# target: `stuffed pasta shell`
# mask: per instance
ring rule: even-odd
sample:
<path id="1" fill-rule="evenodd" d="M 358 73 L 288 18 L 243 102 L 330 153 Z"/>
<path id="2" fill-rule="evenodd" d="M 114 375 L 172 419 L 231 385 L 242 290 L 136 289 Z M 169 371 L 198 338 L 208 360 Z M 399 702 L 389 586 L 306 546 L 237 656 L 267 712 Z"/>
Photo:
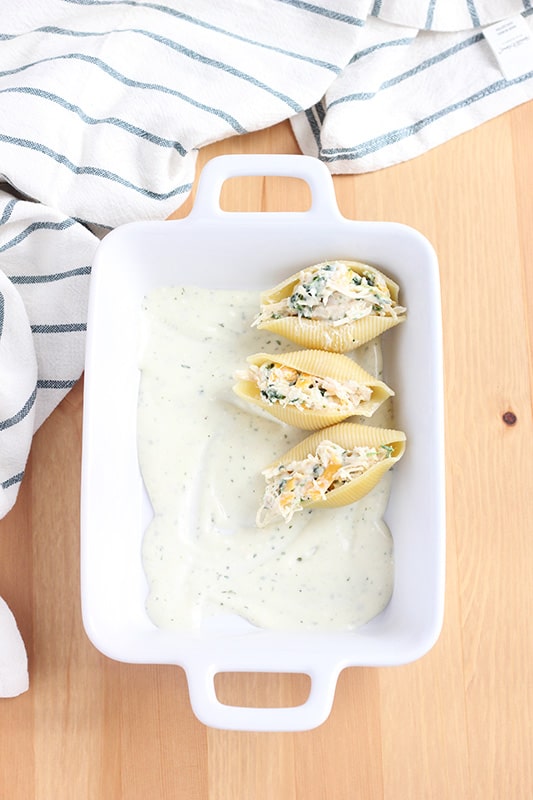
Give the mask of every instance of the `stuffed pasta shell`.
<path id="1" fill-rule="evenodd" d="M 252 324 L 281 335 L 302 346 L 342 353 L 355 349 L 366 342 L 376 337 L 405 319 L 406 308 L 398 304 L 399 286 L 375 268 L 360 262 L 337 260 L 318 264 L 302 270 L 270 290 L 261 294 L 261 310 Z"/>
<path id="2" fill-rule="evenodd" d="M 273 355 L 262 353 L 254 354 L 248 358 L 248 369 L 236 372 L 237 381 L 234 390 L 238 396 L 262 408 L 281 421 L 302 429 L 315 430 L 334 424 L 354 415 L 370 417 L 385 400 L 394 394 L 388 386 L 364 370 L 354 361 L 345 355 L 317 350 L 302 350 Z"/>
<path id="3" fill-rule="evenodd" d="M 404 452 L 406 437 L 402 431 L 378 428 L 347 422 L 343 422 L 312 434 L 289 451 L 262 472 L 266 482 L 263 500 L 256 517 L 257 527 L 263 527 L 281 518 L 288 523 L 295 514 L 306 508 L 322 508 L 343 506 L 356 502 L 374 488 L 385 473 L 400 459 Z"/>

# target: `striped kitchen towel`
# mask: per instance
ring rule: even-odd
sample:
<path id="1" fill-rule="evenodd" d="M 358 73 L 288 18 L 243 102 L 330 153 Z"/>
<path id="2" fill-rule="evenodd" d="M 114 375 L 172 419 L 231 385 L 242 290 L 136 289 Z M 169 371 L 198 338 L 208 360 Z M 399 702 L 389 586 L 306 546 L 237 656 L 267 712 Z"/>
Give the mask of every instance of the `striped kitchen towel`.
<path id="1" fill-rule="evenodd" d="M 163 219 L 186 199 L 192 188 L 198 149 L 210 142 L 256 130 L 290 119 L 302 152 L 321 158 L 334 173 L 370 171 L 411 158 L 533 96 L 532 0 L 263 0 L 18 0 L 3 7 L 0 28 L 0 518 L 16 501 L 34 432 L 82 374 L 88 290 L 93 255 L 100 238 L 117 225 L 139 219 Z"/>
<path id="2" fill-rule="evenodd" d="M 340 76 L 333 82 L 319 103 L 292 118 L 293 129 L 303 152 L 321 158 L 333 173 L 360 173 L 380 169 L 412 158 L 533 97 L 533 12 L 530 0 L 436 0 L 404 3 L 393 0 L 376 0 L 358 39 L 356 49 Z"/>

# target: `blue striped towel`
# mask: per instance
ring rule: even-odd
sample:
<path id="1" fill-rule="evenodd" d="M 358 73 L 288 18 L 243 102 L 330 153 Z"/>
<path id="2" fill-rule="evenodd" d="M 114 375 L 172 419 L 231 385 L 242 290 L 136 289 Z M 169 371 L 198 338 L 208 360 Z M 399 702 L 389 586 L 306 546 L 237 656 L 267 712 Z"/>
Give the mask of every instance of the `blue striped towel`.
<path id="1" fill-rule="evenodd" d="M 3 9 L 0 27 L 0 518 L 14 505 L 34 432 L 82 374 L 88 288 L 93 254 L 102 234 L 119 224 L 138 219 L 163 219 L 183 202 L 192 188 L 198 149 L 211 142 L 290 119 L 302 152 L 321 158 L 335 174 L 376 170 L 410 158 L 533 97 L 533 67 L 527 63 L 510 77 L 504 75 L 484 33 L 486 26 L 515 15 L 527 29 L 533 25 L 531 0 L 306 0 L 237 0 L 221 3 L 197 0 L 20 0 Z"/>

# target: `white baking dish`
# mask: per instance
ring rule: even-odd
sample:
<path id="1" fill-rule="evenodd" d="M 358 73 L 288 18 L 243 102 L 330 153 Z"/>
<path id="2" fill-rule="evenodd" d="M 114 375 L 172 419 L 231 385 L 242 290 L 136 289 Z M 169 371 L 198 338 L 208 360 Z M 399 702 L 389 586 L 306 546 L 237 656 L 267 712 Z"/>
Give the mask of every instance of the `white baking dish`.
<path id="1" fill-rule="evenodd" d="M 416 660 L 431 648 L 439 635 L 443 613 L 445 554 L 442 352 L 438 264 L 432 247 L 417 231 L 396 223 L 347 221 L 338 211 L 331 176 L 319 161 L 305 156 L 237 156 L 214 158 L 203 170 L 193 211 L 185 220 L 128 224 L 107 235 L 98 249 L 93 267 L 87 335 L 81 505 L 81 587 L 84 627 L 95 646 L 107 656 L 124 662 L 178 664 L 186 670 L 193 710 L 201 721 L 213 727 L 248 730 L 306 730 L 323 723 L 331 709 L 338 675 L 344 667 L 394 665 Z M 384 337 L 385 379 L 396 389 L 395 424 L 408 435 L 408 449 L 394 476 L 392 492 L 385 519 L 393 534 L 395 553 L 395 583 L 392 599 L 383 613 L 359 630 L 348 633 L 283 633 L 240 626 L 233 618 L 195 633 L 167 632 L 153 626 L 145 611 L 147 588 L 141 558 L 141 541 L 152 512 L 140 475 L 136 449 L 136 423 L 139 376 L 137 353 L 141 301 L 146 293 L 157 286 L 191 282 L 186 265 L 192 261 L 198 266 L 193 280 L 212 288 L 266 289 L 304 266 L 333 258 L 354 259 L 376 264 L 401 285 L 401 302 L 408 307 L 408 321 Z M 214 688 L 214 675 L 224 671 L 303 672 L 311 677 L 310 697 L 303 705 L 289 708 L 240 708 L 219 703 Z M 223 213 L 219 203 L 222 184 L 228 177 L 247 175 L 298 176 L 310 185 L 313 206 L 305 213 Z"/>

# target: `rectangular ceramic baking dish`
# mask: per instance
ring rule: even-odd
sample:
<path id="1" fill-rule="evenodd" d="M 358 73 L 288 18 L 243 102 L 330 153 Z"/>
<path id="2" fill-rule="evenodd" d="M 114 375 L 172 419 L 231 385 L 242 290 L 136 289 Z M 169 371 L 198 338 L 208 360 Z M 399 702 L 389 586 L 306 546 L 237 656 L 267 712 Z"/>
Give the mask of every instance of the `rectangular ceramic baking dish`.
<path id="1" fill-rule="evenodd" d="M 192 707 L 198 718 L 208 726 L 246 730 L 306 730 L 320 725 L 330 714 L 338 675 L 345 667 L 395 665 L 417 660 L 433 646 L 441 630 L 444 598 L 445 542 L 444 449 L 441 320 L 438 263 L 431 245 L 419 232 L 398 223 L 348 221 L 338 210 L 331 175 L 320 161 L 304 156 L 235 156 L 214 158 L 203 168 L 192 213 L 184 220 L 127 224 L 109 234 L 98 248 L 93 266 L 87 330 L 81 501 L 81 590 L 84 627 L 93 644 L 107 656 L 124 662 L 178 664 L 186 671 Z M 139 469 L 136 448 L 137 395 L 140 375 L 137 360 L 141 302 L 146 293 L 158 286 L 195 282 L 212 288 L 267 289 L 302 267 L 333 258 L 344 258 L 376 264 L 401 285 L 401 302 L 408 307 L 408 321 L 384 337 L 385 380 L 395 387 L 395 425 L 407 432 L 408 448 L 396 472 L 385 519 L 394 537 L 395 581 L 392 598 L 386 610 L 358 631 L 346 633 L 287 633 L 243 627 L 230 617 L 197 632 L 170 632 L 155 628 L 145 612 L 147 589 L 141 558 L 141 541 L 152 514 Z M 288 708 L 255 708 L 228 706 L 218 701 L 214 686 L 215 674 L 226 671 L 301 672 L 311 676 L 311 691 L 305 704 Z M 224 212 L 220 206 L 220 189 L 227 178 L 247 175 L 271 175 L 301 178 L 311 187 L 312 203 L 307 212 Z M 187 265 L 192 262 L 198 267 L 192 279 Z"/>

